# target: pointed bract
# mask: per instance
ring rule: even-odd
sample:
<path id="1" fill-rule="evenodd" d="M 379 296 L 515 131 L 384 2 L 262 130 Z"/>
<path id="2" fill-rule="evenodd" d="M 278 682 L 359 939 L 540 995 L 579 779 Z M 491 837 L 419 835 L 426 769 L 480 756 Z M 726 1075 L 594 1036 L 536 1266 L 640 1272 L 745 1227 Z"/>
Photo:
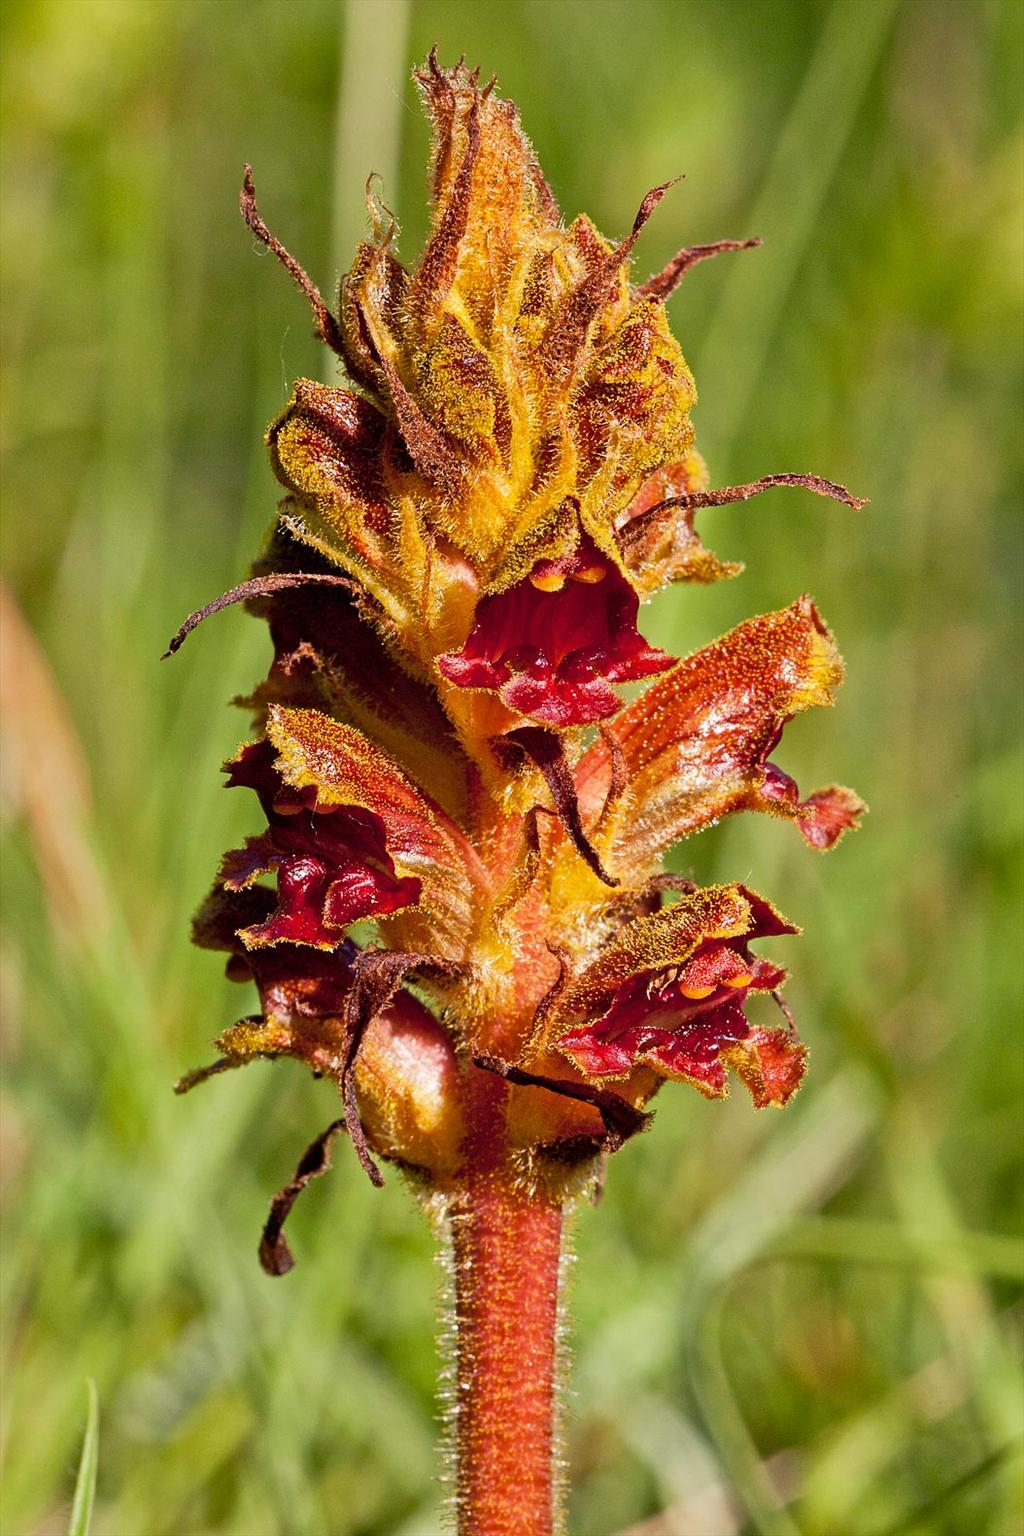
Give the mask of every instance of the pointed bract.
<path id="1" fill-rule="evenodd" d="M 607 728 L 607 738 L 596 742 L 577 770 L 582 804 L 597 805 L 611 771 L 610 743 L 614 743 L 624 760 L 627 784 L 600 839 L 616 871 L 637 876 L 653 866 L 666 847 L 737 810 L 752 809 L 808 824 L 814 846 L 830 846 L 847 826 L 854 825 L 863 805 L 850 791 L 832 789 L 827 800 L 801 801 L 794 782 L 768 761 L 789 719 L 808 708 L 831 704 L 844 671 L 835 642 L 810 599 L 803 598 L 789 608 L 748 621 L 662 675 Z"/>

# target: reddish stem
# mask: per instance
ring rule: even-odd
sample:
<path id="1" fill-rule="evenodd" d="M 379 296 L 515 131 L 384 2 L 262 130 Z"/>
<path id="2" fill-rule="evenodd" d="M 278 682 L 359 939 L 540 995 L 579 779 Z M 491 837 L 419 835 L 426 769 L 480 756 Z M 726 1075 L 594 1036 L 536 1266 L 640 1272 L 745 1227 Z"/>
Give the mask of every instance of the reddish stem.
<path id="1" fill-rule="evenodd" d="M 562 1212 L 560 1206 L 517 1189 L 500 1148 L 500 1109 L 508 1089 L 494 1078 L 477 1090 L 477 1134 L 471 1138 L 471 1159 L 465 1182 L 451 1204 L 457 1340 L 456 1491 L 459 1536 L 551 1536 L 556 1528 L 556 1485 L 554 1463 L 554 1427 L 558 1298 Z"/>

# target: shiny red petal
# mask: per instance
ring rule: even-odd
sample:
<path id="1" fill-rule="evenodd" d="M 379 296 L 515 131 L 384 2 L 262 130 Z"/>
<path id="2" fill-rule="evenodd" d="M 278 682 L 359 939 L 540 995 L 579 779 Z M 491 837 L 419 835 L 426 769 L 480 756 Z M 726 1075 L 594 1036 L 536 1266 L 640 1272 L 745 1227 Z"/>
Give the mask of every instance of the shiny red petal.
<path id="1" fill-rule="evenodd" d="M 459 686 L 494 689 L 510 709 L 538 722 L 560 729 L 595 722 L 615 713 L 621 704 L 610 684 L 641 679 L 674 665 L 671 656 L 648 645 L 636 628 L 639 599 L 629 582 L 588 536 L 581 536 L 571 555 L 537 561 L 528 576 L 509 587 L 484 597 L 477 606 L 473 627 L 461 651 L 438 657 L 440 673 Z"/>
<path id="2" fill-rule="evenodd" d="M 420 882 L 419 902 L 428 931 L 412 936 L 420 948 L 432 947 L 450 957 L 460 953 L 472 919 L 471 902 L 474 885 L 486 881 L 478 855 L 458 825 L 407 776 L 390 757 L 359 731 L 313 710 L 270 707 L 266 732 L 277 753 L 277 769 L 292 790 L 315 790 L 318 828 L 333 821 L 330 808 L 374 822 L 382 829 L 389 873 Z M 378 867 L 380 860 L 368 856 L 368 861 Z"/>
<path id="3" fill-rule="evenodd" d="M 774 991 L 785 982 L 786 971 L 749 951 L 750 940 L 796 931 L 766 901 L 739 885 L 688 892 L 673 906 L 628 924 L 588 969 L 561 992 L 553 1007 L 555 1044 L 587 1077 L 622 1079 L 644 1065 L 664 1076 L 690 1082 L 708 1097 L 721 1097 L 727 1092 L 726 1066 L 732 1065 L 764 1102 L 776 1102 L 796 1070 L 796 1039 L 782 1031 L 793 1048 L 786 1054 L 775 1037 L 780 1032 L 751 1030 L 743 1010 L 748 993 Z"/>

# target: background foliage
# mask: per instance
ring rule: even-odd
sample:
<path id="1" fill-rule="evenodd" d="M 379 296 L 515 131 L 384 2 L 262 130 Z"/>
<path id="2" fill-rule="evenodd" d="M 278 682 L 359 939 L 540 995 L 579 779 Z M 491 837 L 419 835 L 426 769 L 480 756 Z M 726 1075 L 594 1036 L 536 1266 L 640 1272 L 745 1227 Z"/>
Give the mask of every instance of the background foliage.
<path id="1" fill-rule="evenodd" d="M 6 502 L 4 865 L 4 1533 L 37 1536 L 65 1531 L 90 1375 L 104 1405 L 95 1536 L 426 1536 L 436 1530 L 432 1237 L 396 1177 L 377 1195 L 344 1153 L 293 1218 L 298 1269 L 277 1283 L 258 1272 L 254 1244 L 269 1196 L 334 1109 L 330 1088 L 284 1066 L 257 1066 L 177 1102 L 169 1084 L 248 1003 L 186 937 L 220 851 L 250 827 L 246 797 L 218 794 L 218 766 L 246 729 L 223 705 L 266 667 L 266 635 L 237 611 L 210 623 L 173 664 L 157 660 L 182 614 L 243 576 L 276 500 L 260 434 L 298 374 L 326 375 L 300 298 L 244 231 L 235 208 L 243 160 L 253 161 L 267 221 L 327 284 L 361 232 L 364 173 L 382 169 L 410 258 L 425 228 L 424 130 L 407 73 L 433 42 L 495 70 L 515 98 L 563 206 L 621 235 L 650 184 L 687 172 L 641 241 L 639 266 L 653 271 L 679 244 L 758 232 L 766 248 L 697 269 L 671 307 L 702 394 L 697 431 L 717 485 L 782 469 L 818 470 L 873 500 L 859 517 L 791 490 L 705 518 L 711 546 L 750 565 L 741 581 L 667 595 L 647 618 L 655 642 L 683 650 L 810 589 L 839 634 L 851 671 L 836 713 L 792 726 L 783 759 L 807 786 L 836 778 L 858 786 L 873 807 L 866 829 L 824 861 L 781 824 L 744 818 L 688 844 L 676 861 L 700 877 L 748 878 L 807 928 L 791 950 L 791 999 L 813 1049 L 809 1086 L 784 1116 L 667 1090 L 653 1131 L 616 1158 L 602 1207 L 578 1213 L 568 1450 L 577 1536 L 1020 1533 L 1020 1247 L 1018 929 L 1019 692 L 1012 661 L 1019 574 L 1020 5 L 1011 0 L 251 0 L 8 0 L 4 7 L 5 261 L 3 416 Z"/>

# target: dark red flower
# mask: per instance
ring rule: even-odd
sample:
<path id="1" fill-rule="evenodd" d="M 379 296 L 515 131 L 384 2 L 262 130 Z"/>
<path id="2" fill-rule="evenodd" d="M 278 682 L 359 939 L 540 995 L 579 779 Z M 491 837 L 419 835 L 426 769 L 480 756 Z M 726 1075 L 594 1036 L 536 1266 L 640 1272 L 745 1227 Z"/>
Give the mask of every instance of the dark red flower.
<path id="1" fill-rule="evenodd" d="M 375 813 L 358 806 L 322 804 L 312 786 L 295 788 L 285 783 L 275 766 L 276 753 L 270 741 L 245 746 L 229 768 L 229 785 L 250 787 L 258 793 L 269 824 L 268 830 L 225 856 L 219 877 L 227 891 L 245 890 L 266 873 L 277 875 L 277 906 L 264 920 L 240 930 L 247 947 L 292 943 L 330 950 L 342 942 L 347 927 L 363 918 L 391 913 L 417 902 L 421 883 L 413 877 L 398 877 L 388 849 L 384 823 Z"/>
<path id="2" fill-rule="evenodd" d="M 563 1011 L 575 1012 L 582 1006 L 590 1016 L 559 1034 L 556 1045 L 587 1077 L 626 1079 L 638 1066 L 649 1066 L 662 1075 L 690 1082 L 709 1098 L 727 1094 L 726 1067 L 733 1067 L 747 1084 L 758 1107 L 785 1103 L 799 1085 L 803 1072 L 806 1049 L 787 1029 L 760 1029 L 750 1026 L 743 1008 L 750 993 L 773 993 L 786 981 L 786 970 L 751 953 L 750 942 L 765 936 L 789 934 L 797 931 L 764 900 L 742 886 L 724 886 L 693 894 L 666 910 L 628 926 L 612 950 L 585 973 L 570 993 Z"/>
<path id="3" fill-rule="evenodd" d="M 324 1053 L 337 1055 L 343 1035 L 341 1019 L 353 980 L 353 966 L 358 950 L 349 940 L 330 952 L 310 950 L 306 945 L 283 943 L 249 949 L 243 940 L 247 930 L 270 916 L 276 902 L 271 890 L 257 885 L 243 890 L 229 890 L 217 885 L 197 913 L 193 925 L 193 941 L 203 948 L 230 952 L 226 968 L 228 978 L 239 983 L 254 982 L 258 992 L 266 1042 L 277 1041 L 280 1030 L 291 1030 L 297 1017 L 306 1020 L 310 1028 L 315 1020 L 322 1030 L 325 1020 L 335 1020 L 334 1040 L 329 1032 L 320 1038 L 317 1051 L 310 1055 L 310 1064 L 322 1071 L 329 1067 Z"/>
<path id="4" fill-rule="evenodd" d="M 461 651 L 437 658 L 443 676 L 462 687 L 495 690 L 510 709 L 548 726 L 565 727 L 595 722 L 614 713 L 621 703 L 611 685 L 642 678 L 673 666 L 673 657 L 648 645 L 635 626 L 640 598 L 614 563 L 584 534 L 571 555 L 537 561 L 526 578 L 479 601 L 471 633 Z"/>
<path id="5" fill-rule="evenodd" d="M 731 943 L 710 943 L 702 947 L 687 964 L 631 981 L 615 996 L 605 1016 L 564 1037 L 560 1044 L 586 1075 L 624 1077 L 641 1061 L 673 1076 L 685 1077 L 716 1095 L 724 1089 L 726 1080 L 719 1053 L 749 1035 L 750 1029 L 743 1009 L 749 991 L 772 991 L 784 981 L 786 972 L 766 961 L 752 958 L 746 945 Z"/>

